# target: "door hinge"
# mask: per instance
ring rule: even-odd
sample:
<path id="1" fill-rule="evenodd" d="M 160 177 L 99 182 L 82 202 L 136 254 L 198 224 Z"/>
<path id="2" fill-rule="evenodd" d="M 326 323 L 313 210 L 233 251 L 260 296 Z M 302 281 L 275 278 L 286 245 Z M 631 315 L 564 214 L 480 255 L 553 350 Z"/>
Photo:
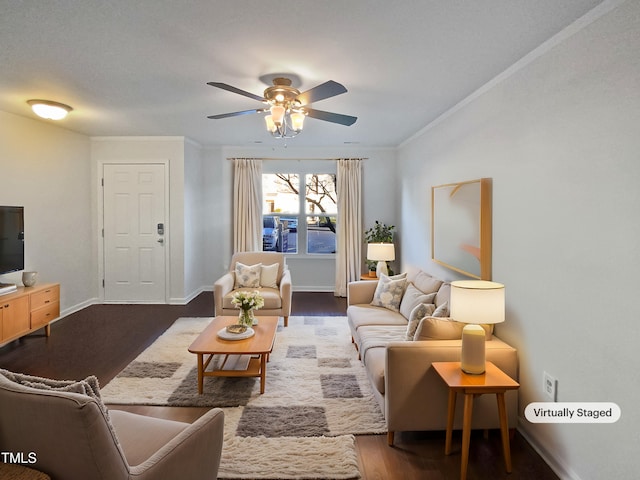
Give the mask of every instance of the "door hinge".
<path id="1" fill-rule="evenodd" d="M 101 181 L 101 186 L 104 187 L 104 178 L 102 178 Z"/>
<path id="2" fill-rule="evenodd" d="M 105 281 L 106 280 L 102 279 L 102 287 L 105 288 Z"/>

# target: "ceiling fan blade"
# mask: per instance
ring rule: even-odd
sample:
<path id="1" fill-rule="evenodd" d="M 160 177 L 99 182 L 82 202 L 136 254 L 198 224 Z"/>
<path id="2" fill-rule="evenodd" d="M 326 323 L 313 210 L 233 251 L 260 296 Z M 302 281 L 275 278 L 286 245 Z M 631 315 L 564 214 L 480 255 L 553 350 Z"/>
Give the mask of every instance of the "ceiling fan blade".
<path id="1" fill-rule="evenodd" d="M 304 108 L 304 110 L 307 114 L 310 117 L 329 122 L 341 124 L 347 126 L 349 126 L 355 123 L 357 119 L 357 117 L 346 115 L 329 112 L 313 109 L 308 108 Z"/>
<path id="2" fill-rule="evenodd" d="M 331 80 L 328 81 L 302 93 L 296 97 L 302 105 L 306 105 L 318 101 L 332 97 L 347 92 L 347 89 L 341 84 Z"/>
<path id="3" fill-rule="evenodd" d="M 266 109 L 251 109 L 253 110 L 248 110 L 228 113 L 208 116 L 207 118 L 212 119 L 220 119 L 249 114 L 257 113 L 261 113 L 266 111 Z"/>
<path id="4" fill-rule="evenodd" d="M 240 89 L 224 83 L 216 82 L 208 82 L 207 84 L 211 86 L 215 87 L 241 95 L 248 97 L 261 102 L 263 102 L 266 100 L 262 97 L 254 94 Z"/>

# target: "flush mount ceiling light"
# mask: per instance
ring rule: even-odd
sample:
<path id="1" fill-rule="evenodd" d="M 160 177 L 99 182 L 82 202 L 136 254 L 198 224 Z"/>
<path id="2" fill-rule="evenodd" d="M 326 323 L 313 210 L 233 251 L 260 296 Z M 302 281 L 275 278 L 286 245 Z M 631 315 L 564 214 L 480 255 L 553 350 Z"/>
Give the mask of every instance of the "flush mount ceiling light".
<path id="1" fill-rule="evenodd" d="M 266 127 L 273 137 L 280 138 L 292 138 L 298 135 L 303 129 L 305 116 L 348 126 L 354 124 L 358 117 L 317 110 L 309 107 L 312 102 L 326 99 L 347 92 L 346 87 L 334 81 L 328 81 L 302 93 L 297 89 L 293 87 L 291 79 L 283 77 L 277 77 L 272 80 L 274 85 L 265 89 L 262 97 L 226 84 L 217 82 L 208 82 L 209 85 L 254 99 L 266 104 L 265 108 L 248 110 L 209 116 L 210 119 L 221 119 L 236 116 L 255 113 L 268 113 L 265 117 Z"/>
<path id="2" fill-rule="evenodd" d="M 70 106 L 57 102 L 47 100 L 33 99 L 27 101 L 36 115 L 40 116 L 42 118 L 54 120 L 60 120 L 65 118 L 69 112 L 73 110 Z"/>

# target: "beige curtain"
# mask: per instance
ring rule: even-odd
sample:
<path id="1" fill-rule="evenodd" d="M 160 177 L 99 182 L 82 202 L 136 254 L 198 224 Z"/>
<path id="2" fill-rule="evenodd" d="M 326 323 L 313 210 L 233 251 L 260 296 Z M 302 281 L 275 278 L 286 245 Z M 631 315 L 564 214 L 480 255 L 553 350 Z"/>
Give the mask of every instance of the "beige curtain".
<path id="1" fill-rule="evenodd" d="M 359 280 L 361 272 L 361 251 L 363 239 L 362 220 L 362 195 L 361 191 L 362 179 L 362 159 L 338 159 L 336 184 L 338 207 L 337 244 L 335 289 L 334 296 L 347 297 L 347 284 L 351 281 Z"/>
<path id="2" fill-rule="evenodd" d="M 262 251 L 262 161 L 254 159 L 245 159 L 235 158 L 234 163 L 233 220 L 234 237 L 233 242 L 234 252 L 257 251 Z"/>

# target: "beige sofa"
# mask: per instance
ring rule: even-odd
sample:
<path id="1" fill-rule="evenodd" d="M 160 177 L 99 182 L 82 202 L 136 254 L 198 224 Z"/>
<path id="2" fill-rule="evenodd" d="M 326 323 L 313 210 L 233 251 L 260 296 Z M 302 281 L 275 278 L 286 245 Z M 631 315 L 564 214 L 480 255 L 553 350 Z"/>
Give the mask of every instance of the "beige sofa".
<path id="1" fill-rule="evenodd" d="M 378 280 L 351 282 L 348 286 L 348 305 L 347 314 L 353 340 L 362 361 L 387 424 L 389 445 L 393 444 L 395 431 L 425 431 L 446 429 L 448 389 L 430 365 L 434 361 L 460 361 L 462 325 L 447 317 L 450 285 L 422 271 L 407 274 L 401 300 L 390 306 L 371 305 L 378 285 Z M 492 334 L 492 327 L 484 326 L 487 331 L 486 358 L 514 379 L 518 380 L 518 363 L 516 350 Z M 491 429 L 500 427 L 495 395 L 484 395 L 477 398 L 474 403 L 472 429 Z M 506 392 L 509 427 L 515 428 L 517 421 L 517 391 Z M 458 401 L 454 427 L 459 430 L 462 425 L 462 402 Z M 424 316 L 420 315 L 426 309 L 428 314 Z M 375 299 L 380 302 L 380 295 Z"/>

